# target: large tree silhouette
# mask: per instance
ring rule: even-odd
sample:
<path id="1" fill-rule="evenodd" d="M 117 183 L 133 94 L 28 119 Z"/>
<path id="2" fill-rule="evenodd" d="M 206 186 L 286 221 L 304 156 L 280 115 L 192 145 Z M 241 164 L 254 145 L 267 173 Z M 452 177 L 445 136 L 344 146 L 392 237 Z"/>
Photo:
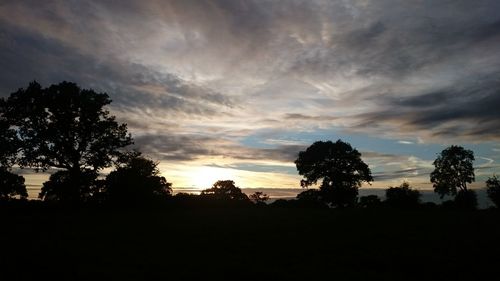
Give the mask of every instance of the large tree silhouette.
<path id="1" fill-rule="evenodd" d="M 452 145 L 441 152 L 433 163 L 435 167 L 434 171 L 430 175 L 430 179 L 433 184 L 435 192 L 439 194 L 442 199 L 446 195 L 456 195 L 459 190 L 467 193 L 467 183 L 472 183 L 475 179 L 473 164 L 474 159 L 474 155 L 473 151 L 462 148 L 464 147 Z"/>
<path id="2" fill-rule="evenodd" d="M 70 182 L 81 182 L 80 177 L 89 173 L 88 171 L 98 172 L 101 168 L 109 167 L 120 153 L 119 149 L 132 143 L 131 138 L 127 131 L 126 124 L 118 124 L 105 107 L 111 102 L 107 94 L 79 88 L 75 83 L 65 82 L 43 89 L 37 82 L 33 82 L 25 89 L 21 89 L 11 94 L 1 108 L 5 119 L 11 128 L 15 128 L 19 141 L 19 148 L 20 156 L 18 161 L 21 166 L 33 167 L 37 170 L 52 168 L 59 168 L 67 171 L 66 177 L 71 178 Z M 72 195 L 64 199 L 78 201 L 87 196 L 78 185 L 67 185 L 67 188 L 77 189 L 66 193 Z"/>
<path id="3" fill-rule="evenodd" d="M 304 151 L 300 152 L 295 163 L 299 174 L 305 178 L 301 180 L 301 187 L 307 187 L 315 184 L 319 181 L 322 181 L 320 187 L 323 200 L 335 206 L 339 207 L 352 206 L 356 204 L 358 189 L 363 182 L 369 182 L 373 181 L 370 170 L 367 164 L 362 161 L 361 154 L 348 143 L 339 140 L 334 143 L 330 141 L 319 141 L 314 143 Z"/>

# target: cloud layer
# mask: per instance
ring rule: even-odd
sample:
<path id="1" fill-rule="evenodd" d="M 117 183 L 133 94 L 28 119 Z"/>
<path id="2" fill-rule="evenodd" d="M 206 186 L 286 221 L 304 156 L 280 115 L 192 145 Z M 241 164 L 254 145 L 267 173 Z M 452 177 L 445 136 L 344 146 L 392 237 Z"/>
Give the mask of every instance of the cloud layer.
<path id="1" fill-rule="evenodd" d="M 260 170 L 248 164 L 289 167 L 297 152 L 311 143 L 311 136 L 334 138 L 339 134 L 348 137 L 359 134 L 387 140 L 380 153 L 394 154 L 394 165 L 378 165 L 376 177 L 381 180 L 401 178 L 428 172 L 427 164 L 411 162 L 415 158 L 431 161 L 425 149 L 395 153 L 390 145 L 395 142 L 413 147 L 420 144 L 481 143 L 490 146 L 500 140 L 500 77 L 500 3 L 496 1 L 289 1 L 44 1 L 43 6 L 34 1 L 1 1 L 0 11 L 0 96 L 5 96 L 35 79 L 46 86 L 65 80 L 75 81 L 83 87 L 108 92 L 113 99 L 112 110 L 122 122 L 126 122 L 135 137 L 137 146 L 161 161 L 197 162 L 201 165 L 211 165 L 209 158 L 226 158 L 228 167 Z M 496 161 L 498 152 L 482 155 Z M 374 165 L 384 157 L 371 155 Z"/>

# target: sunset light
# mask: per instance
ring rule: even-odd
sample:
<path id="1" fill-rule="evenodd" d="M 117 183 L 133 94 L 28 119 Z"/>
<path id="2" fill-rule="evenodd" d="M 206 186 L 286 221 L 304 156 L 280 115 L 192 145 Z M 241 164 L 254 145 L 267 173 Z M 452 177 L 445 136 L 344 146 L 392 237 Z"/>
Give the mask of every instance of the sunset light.
<path id="1" fill-rule="evenodd" d="M 0 280 L 9 280 L 289 280 L 487 280 L 499 275 L 500 199 L 500 0 L 23 0 L 0 0 L 0 242 Z"/>
<path id="2" fill-rule="evenodd" d="M 209 188 L 218 180 L 223 180 L 234 179 L 235 175 L 234 170 L 230 169 L 221 168 L 213 167 L 200 167 L 195 169 L 194 169 L 191 177 L 193 182 L 192 186 L 200 190 Z"/>
<path id="3" fill-rule="evenodd" d="M 481 4 L 464 7 L 447 2 L 429 6 L 404 2 L 396 6 L 386 3 L 359 1 L 301 1 L 284 4 L 279 1 L 214 1 L 147 1 L 138 5 L 127 1 L 118 8 L 113 2 L 92 3 L 84 1 L 71 4 L 57 1 L 31 9 L 21 1 L 8 1 L 0 6 L 0 49 L 3 73 L 0 90 L 3 97 L 35 80 L 45 86 L 67 80 L 109 95 L 112 101 L 108 108 L 119 122 L 126 123 L 134 142 L 133 148 L 158 161 L 161 173 L 173 183 L 173 188 L 205 188 L 222 178 L 233 178 L 241 187 L 296 188 L 301 182 L 293 163 L 299 152 L 317 140 L 345 140 L 358 149 L 375 174 L 372 188 L 382 188 L 408 180 L 423 190 L 433 190 L 428 178 L 435 155 L 447 145 L 458 144 L 474 150 L 479 159 L 492 159 L 481 168 L 480 181 L 497 172 L 500 161 L 497 107 L 498 69 L 499 61 L 495 9 Z M 26 181 L 40 187 L 31 170 L 24 170 Z M 473 186 L 480 189 L 481 183 L 474 182 Z M 92 15 L 91 21 L 82 15 Z"/>

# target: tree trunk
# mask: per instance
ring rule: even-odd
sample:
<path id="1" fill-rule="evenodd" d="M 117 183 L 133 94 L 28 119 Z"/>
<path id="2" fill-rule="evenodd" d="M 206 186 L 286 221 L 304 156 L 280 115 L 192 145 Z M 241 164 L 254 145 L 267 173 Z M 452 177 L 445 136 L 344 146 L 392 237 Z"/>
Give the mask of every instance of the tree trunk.
<path id="1" fill-rule="evenodd" d="M 81 190 L 82 186 L 81 185 L 82 173 L 79 166 L 73 166 L 72 168 L 68 170 L 70 179 L 67 188 L 69 188 L 68 192 L 69 198 L 67 199 L 73 203 L 79 203 L 81 199 Z"/>

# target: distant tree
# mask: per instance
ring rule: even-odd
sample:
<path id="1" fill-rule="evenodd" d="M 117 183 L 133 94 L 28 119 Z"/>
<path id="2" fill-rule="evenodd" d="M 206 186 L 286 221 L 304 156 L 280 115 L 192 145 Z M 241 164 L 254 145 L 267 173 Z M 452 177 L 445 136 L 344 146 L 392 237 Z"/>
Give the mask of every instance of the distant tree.
<path id="1" fill-rule="evenodd" d="M 17 196 L 21 199 L 27 199 L 28 195 L 25 184 L 24 185 L 25 180 L 24 177 L 12 173 L 4 167 L 0 167 L 0 200 L 3 201 L 12 199 Z"/>
<path id="2" fill-rule="evenodd" d="M 320 190 L 316 189 L 308 189 L 304 191 L 303 191 L 296 196 L 297 200 L 304 201 L 317 202 L 321 202 L 322 200 L 322 196 Z"/>
<path id="3" fill-rule="evenodd" d="M 476 209 L 478 204 L 476 191 L 468 189 L 466 190 L 462 190 L 458 191 L 454 201 L 454 207 L 458 208 L 459 209 L 467 209 L 472 210 Z"/>
<path id="4" fill-rule="evenodd" d="M 219 200 L 229 200 L 244 201 L 248 201 L 249 199 L 246 194 L 243 193 L 240 188 L 236 187 L 234 181 L 230 180 L 219 180 L 213 184 L 212 188 L 206 189 L 202 191 L 200 195 L 205 198 L 209 198 Z"/>
<path id="5" fill-rule="evenodd" d="M 365 196 L 361 196 L 359 199 L 358 206 L 362 208 L 371 208 L 380 207 L 381 205 L 381 199 L 376 195 L 369 195 Z"/>
<path id="6" fill-rule="evenodd" d="M 421 193 L 417 190 L 411 188 L 408 182 L 404 182 L 398 187 L 391 187 L 386 190 L 386 201 L 385 199 L 386 204 L 393 207 L 402 208 L 410 208 L 418 206 L 420 202 Z"/>
<path id="7" fill-rule="evenodd" d="M 249 196 L 250 200 L 254 202 L 256 204 L 261 204 L 259 205 L 265 204 L 265 202 L 269 200 L 269 196 L 263 192 L 257 191 Z"/>
<path id="8" fill-rule="evenodd" d="M 87 169 L 82 171 L 78 177 L 73 177 L 69 171 L 65 170 L 61 170 L 56 172 L 50 176 L 48 181 L 43 184 L 39 194 L 39 198 L 45 201 L 58 202 L 73 202 L 76 197 L 79 202 L 88 202 L 95 193 L 97 186 L 99 183 L 96 179 L 98 175 L 94 170 Z"/>
<path id="9" fill-rule="evenodd" d="M 297 200 L 290 200 L 282 199 L 278 199 L 271 203 L 270 206 L 280 208 L 284 208 L 297 207 Z"/>
<path id="10" fill-rule="evenodd" d="M 490 200 L 498 207 L 496 208 L 500 208 L 500 181 L 497 176 L 494 176 L 489 178 L 486 182 L 487 193 Z"/>
<path id="11" fill-rule="evenodd" d="M 327 206 L 323 199 L 321 190 L 316 189 L 308 189 L 298 194 L 297 193 L 296 200 L 297 204 L 301 207 L 312 207 L 323 208 L 327 207 Z"/>
<path id="12" fill-rule="evenodd" d="M 144 157 L 136 151 L 121 159 L 122 164 L 114 171 L 111 172 L 106 178 L 103 192 L 105 198 L 111 202 L 121 204 L 141 204 L 169 197 L 172 192 L 171 184 L 161 174 L 157 167 L 158 163 Z"/>
<path id="13" fill-rule="evenodd" d="M 111 101 L 106 93 L 97 93 L 92 90 L 81 89 L 74 83 L 65 82 L 43 89 L 37 82 L 33 82 L 25 89 L 21 89 L 11 94 L 9 98 L 1 104 L 2 118 L 9 124 L 10 128 L 15 128 L 19 143 L 19 156 L 18 163 L 22 166 L 32 167 L 38 170 L 45 170 L 49 168 L 58 168 L 68 171 L 64 176 L 60 173 L 55 177 L 72 178 L 71 182 L 84 182 L 87 178 L 89 170 L 97 173 L 102 168 L 109 167 L 120 154 L 119 149 L 132 143 L 131 138 L 127 131 L 126 124 L 118 124 L 105 108 Z M 84 189 L 68 192 L 64 200 L 79 201 L 87 196 Z"/>
<path id="14" fill-rule="evenodd" d="M 295 162 L 299 174 L 305 178 L 301 180 L 301 187 L 307 187 L 316 184 L 320 180 L 322 181 L 320 187 L 323 200 L 337 207 L 355 206 L 357 199 L 358 189 L 363 182 L 369 182 L 373 181 L 370 170 L 367 164 L 362 161 L 361 154 L 348 143 L 339 140 L 334 143 L 330 141 L 317 141 L 305 150 L 300 152 Z"/>
<path id="15" fill-rule="evenodd" d="M 434 171 L 430 175 L 430 179 L 433 184 L 435 192 L 439 194 L 442 199 L 446 195 L 457 195 L 457 191 L 460 190 L 466 192 L 467 190 L 467 183 L 472 183 L 475 179 L 473 164 L 474 158 L 473 151 L 462 148 L 464 147 L 452 145 L 442 151 L 433 163 L 435 167 Z"/>
<path id="16" fill-rule="evenodd" d="M 195 199 L 200 196 L 195 194 L 183 192 L 180 192 L 176 194 L 175 197 L 179 199 Z"/>

